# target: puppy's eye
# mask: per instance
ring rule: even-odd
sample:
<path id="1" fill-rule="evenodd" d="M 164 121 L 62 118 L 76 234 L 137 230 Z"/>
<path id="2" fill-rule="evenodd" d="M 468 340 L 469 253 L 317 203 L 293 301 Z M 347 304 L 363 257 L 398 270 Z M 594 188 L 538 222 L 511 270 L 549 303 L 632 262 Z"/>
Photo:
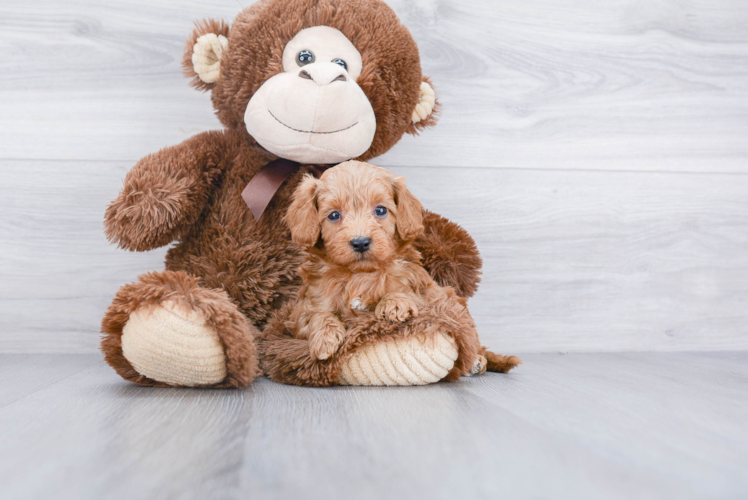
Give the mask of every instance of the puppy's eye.
<path id="1" fill-rule="evenodd" d="M 308 50 L 301 50 L 297 56 L 297 63 L 300 67 L 314 62 L 315 58 L 314 54 Z"/>
<path id="2" fill-rule="evenodd" d="M 336 211 L 334 211 L 327 216 L 328 220 L 332 221 L 336 221 L 340 219 L 341 217 L 340 213 Z"/>
<path id="3" fill-rule="evenodd" d="M 374 211 L 375 215 L 382 218 L 386 216 L 388 212 L 387 208 L 383 206 L 377 206 Z"/>
<path id="4" fill-rule="evenodd" d="M 345 69 L 347 69 L 347 65 L 345 61 L 341 59 L 337 58 L 335 59 L 333 59 L 332 62 L 341 66 Z"/>

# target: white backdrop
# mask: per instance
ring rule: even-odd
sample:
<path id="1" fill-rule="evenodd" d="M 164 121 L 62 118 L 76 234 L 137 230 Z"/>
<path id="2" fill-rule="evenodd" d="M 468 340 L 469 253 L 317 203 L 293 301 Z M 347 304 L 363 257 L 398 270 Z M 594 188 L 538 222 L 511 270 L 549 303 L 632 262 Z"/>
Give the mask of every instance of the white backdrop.
<path id="1" fill-rule="evenodd" d="M 470 306 L 485 342 L 500 352 L 748 349 L 748 29 L 748 3 L 737 0 L 650 1 L 544 0 L 394 0 L 389 2 L 420 44 L 424 73 L 431 76 L 444 108 L 439 125 L 416 138 L 406 137 L 389 153 L 373 162 L 404 175 L 426 206 L 464 225 L 475 238 L 485 258 L 484 283 Z M 189 88 L 180 68 L 182 47 L 194 21 L 208 16 L 232 20 L 241 7 L 237 1 L 1 1 L 0 6 L 0 344 L 0 352 L 93 352 L 97 347 L 100 318 L 118 287 L 146 271 L 163 268 L 164 250 L 134 255 L 107 245 L 101 228 L 105 205 L 116 196 L 125 173 L 141 156 L 219 126 L 207 95 Z"/>

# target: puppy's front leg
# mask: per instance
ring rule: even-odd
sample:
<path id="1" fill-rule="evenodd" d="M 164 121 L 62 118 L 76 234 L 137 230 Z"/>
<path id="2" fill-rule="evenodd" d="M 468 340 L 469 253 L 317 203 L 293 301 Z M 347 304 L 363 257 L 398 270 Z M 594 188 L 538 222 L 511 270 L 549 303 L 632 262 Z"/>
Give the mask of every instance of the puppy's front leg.
<path id="1" fill-rule="evenodd" d="M 310 353 L 314 358 L 322 360 L 327 359 L 335 353 L 343 342 L 345 338 L 345 328 L 341 321 L 333 314 L 329 312 L 316 312 L 310 316 L 308 325 Z"/>
<path id="2" fill-rule="evenodd" d="M 386 319 L 390 321 L 402 322 L 411 317 L 418 317 L 417 297 L 413 294 L 396 292 L 387 294 L 380 301 L 376 307 L 375 313 L 378 318 Z"/>

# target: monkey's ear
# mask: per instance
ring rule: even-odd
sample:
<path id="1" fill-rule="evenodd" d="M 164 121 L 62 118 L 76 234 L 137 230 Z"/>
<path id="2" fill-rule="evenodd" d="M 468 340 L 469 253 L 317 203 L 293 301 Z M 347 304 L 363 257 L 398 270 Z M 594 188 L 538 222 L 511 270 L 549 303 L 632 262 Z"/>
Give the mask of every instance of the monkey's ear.
<path id="1" fill-rule="evenodd" d="M 411 122 L 406 131 L 411 134 L 416 135 L 422 130 L 436 124 L 439 105 L 435 92 L 428 77 L 424 77 L 423 81 L 421 82 L 419 100 L 415 108 L 412 113 Z"/>
<path id="2" fill-rule="evenodd" d="M 403 177 L 396 177 L 393 182 L 395 193 L 395 200 L 397 207 L 397 214 L 396 229 L 398 234 L 402 240 L 411 240 L 417 237 L 424 229 L 423 222 L 422 206 L 420 202 L 407 188 Z"/>
<path id="3" fill-rule="evenodd" d="M 192 34 L 186 43 L 182 63 L 184 75 L 192 79 L 191 85 L 201 90 L 206 91 L 211 89 L 220 76 L 221 57 L 228 46 L 229 26 L 226 22 L 213 19 L 205 19 L 196 23 Z"/>
<path id="4" fill-rule="evenodd" d="M 294 198 L 285 217 L 286 222 L 291 232 L 292 240 L 299 245 L 305 248 L 312 248 L 317 242 L 320 235 L 320 225 L 316 202 L 316 192 L 319 181 L 312 176 L 307 174 L 297 188 L 294 194 Z"/>

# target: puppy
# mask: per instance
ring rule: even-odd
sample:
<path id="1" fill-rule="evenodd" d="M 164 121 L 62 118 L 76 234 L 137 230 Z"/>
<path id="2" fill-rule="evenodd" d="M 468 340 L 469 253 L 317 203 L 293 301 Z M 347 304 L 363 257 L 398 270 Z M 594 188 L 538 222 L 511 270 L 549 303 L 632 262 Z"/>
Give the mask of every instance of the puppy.
<path id="1" fill-rule="evenodd" d="M 319 180 L 308 175 L 298 187 L 286 217 L 293 241 L 306 249 L 309 255 L 300 270 L 303 283 L 298 300 L 289 319 L 289 326 L 298 338 L 309 340 L 310 352 L 314 358 L 325 360 L 336 352 L 346 337 L 344 318 L 367 311 L 392 322 L 402 322 L 417 315 L 426 302 L 440 294 L 454 295 L 454 291 L 438 286 L 420 263 L 420 255 L 411 243 L 423 229 L 421 204 L 407 189 L 402 177 L 396 177 L 384 169 L 358 161 L 348 161 L 324 172 Z"/>

